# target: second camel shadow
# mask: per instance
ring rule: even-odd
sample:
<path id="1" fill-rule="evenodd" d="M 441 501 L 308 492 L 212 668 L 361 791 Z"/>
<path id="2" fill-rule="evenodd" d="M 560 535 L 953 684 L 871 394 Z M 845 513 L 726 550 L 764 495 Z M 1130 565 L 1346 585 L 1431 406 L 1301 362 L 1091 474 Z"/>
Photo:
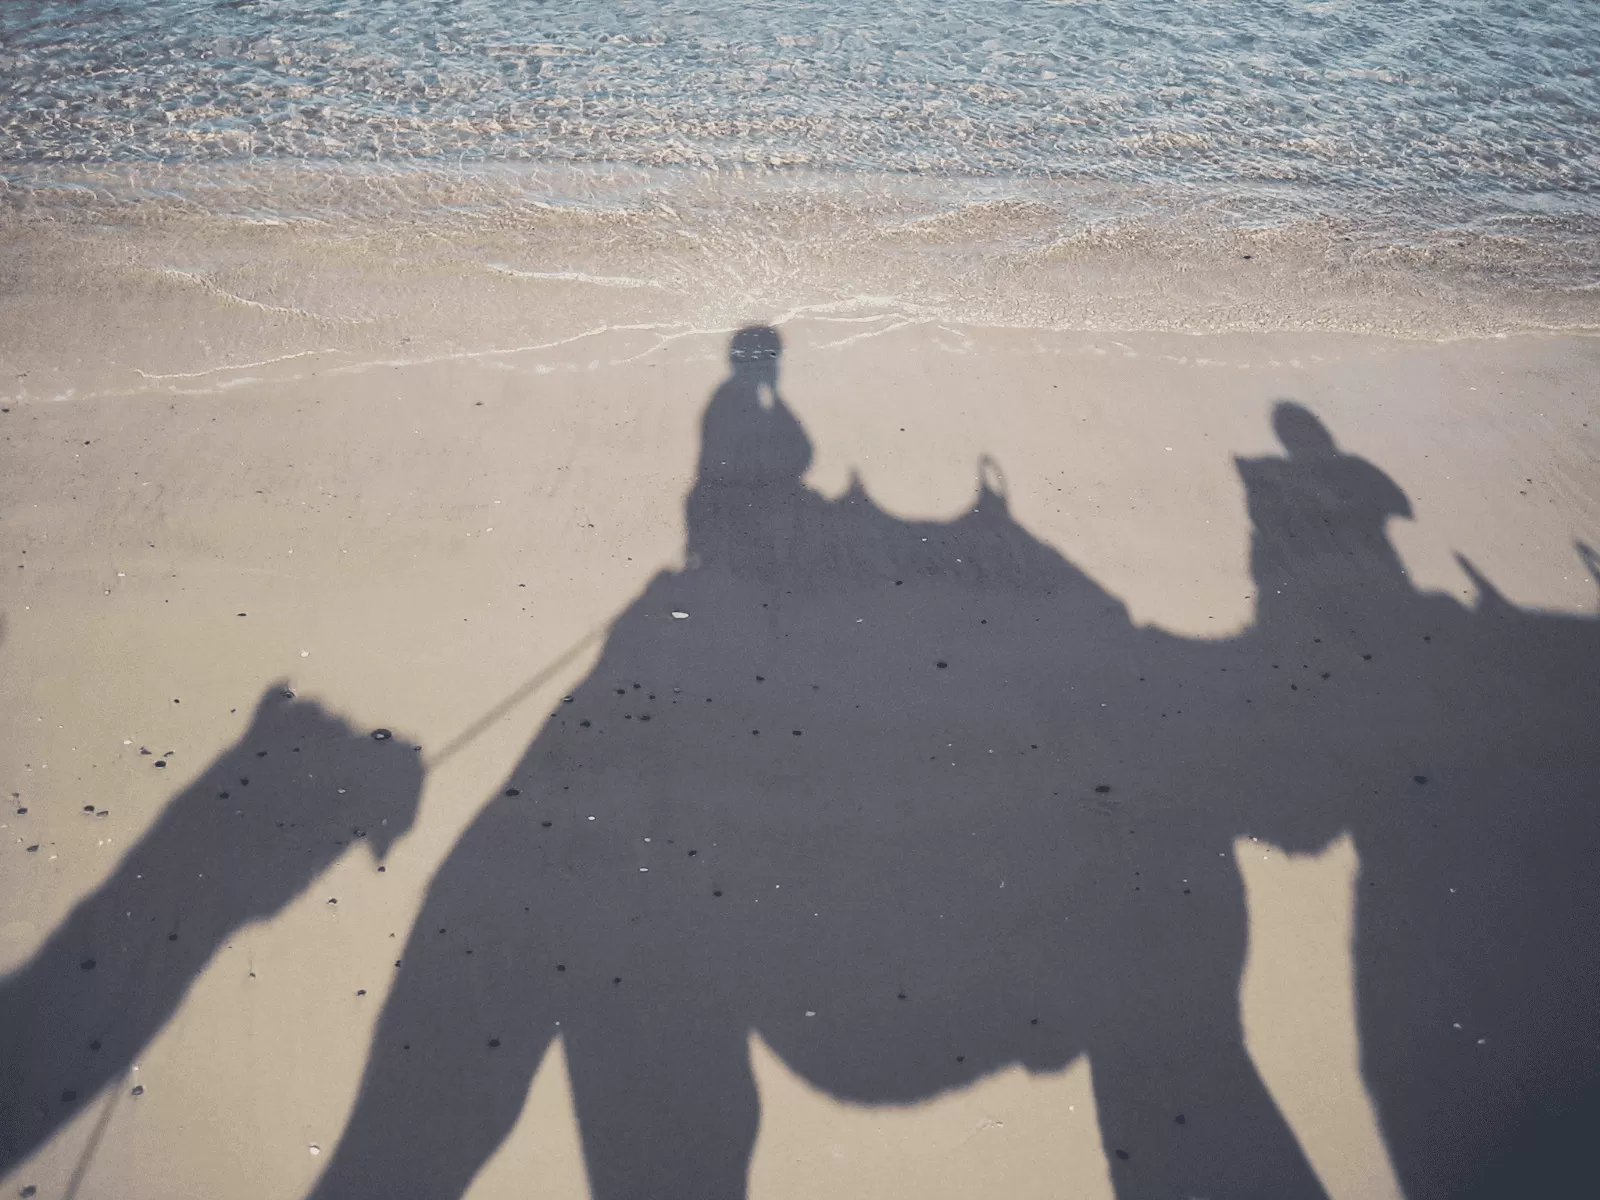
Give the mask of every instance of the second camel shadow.
<path id="1" fill-rule="evenodd" d="M 1238 1000 L 1248 920 L 1232 842 L 1248 833 L 1308 851 L 1349 830 L 1362 859 L 1356 961 L 1365 1076 L 1408 1196 L 1460 1196 L 1537 1167 L 1558 1183 L 1582 1168 L 1580 1113 L 1595 1079 L 1596 905 L 1582 894 L 1593 876 L 1597 622 L 1523 613 L 1487 589 L 1474 609 L 1411 589 L 1384 532 L 1408 502 L 1378 469 L 1338 450 L 1313 415 L 1291 404 L 1276 412 L 1285 455 L 1240 462 L 1252 518 L 1259 621 L 1238 638 L 1205 643 L 1135 626 L 1122 603 L 1016 523 L 991 467 L 968 514 L 946 523 L 891 518 L 858 487 L 831 501 L 803 485 L 812 445 L 777 391 L 778 334 L 754 327 L 733 338 L 730 373 L 705 410 L 699 472 L 687 500 L 688 566 L 658 575 L 613 626 L 602 656 L 455 846 L 433 881 L 378 1028 L 355 1112 L 315 1194 L 329 1199 L 461 1196 L 518 1118 L 532 1077 L 555 1036 L 563 1039 L 591 1189 L 597 1199 L 743 1197 L 761 1113 L 747 1047 L 754 1031 L 798 1074 L 839 1099 L 868 1104 L 916 1102 L 1011 1065 L 1052 1072 L 1087 1054 L 1110 1173 L 1118 1197 L 1314 1197 L 1323 1190 L 1245 1051 Z"/>

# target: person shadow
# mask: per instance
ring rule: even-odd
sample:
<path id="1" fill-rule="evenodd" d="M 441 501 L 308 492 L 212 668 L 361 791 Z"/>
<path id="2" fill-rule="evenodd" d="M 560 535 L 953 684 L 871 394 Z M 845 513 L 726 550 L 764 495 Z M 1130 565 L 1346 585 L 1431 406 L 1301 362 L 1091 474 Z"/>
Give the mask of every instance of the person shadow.
<path id="1" fill-rule="evenodd" d="M 246 732 L 192 784 L 176 795 L 103 883 L 77 904 L 34 955 L 0 981 L 0 1176 L 11 1170 L 78 1114 L 101 1089 L 121 1077 L 178 1008 L 191 985 L 225 941 L 245 925 L 275 915 L 353 846 L 365 845 L 379 863 L 415 820 L 423 774 L 416 753 L 383 730 L 369 735 L 276 684 L 265 690 Z"/>
<path id="2" fill-rule="evenodd" d="M 1011 1065 L 1046 1073 L 1088 1055 L 1112 1180 L 1119 1196 L 1322 1196 L 1322 1189 L 1245 1051 L 1237 997 L 1248 932 L 1243 888 L 1230 851 L 1243 817 L 1229 787 L 1238 763 L 1207 740 L 1207 690 L 1234 652 L 1136 627 L 1122 604 L 1012 518 L 998 467 L 983 461 L 970 510 L 949 522 L 898 520 L 875 505 L 858 482 L 833 500 L 804 485 L 812 444 L 778 391 L 779 334 L 754 326 L 732 337 L 729 374 L 704 410 L 699 468 L 686 501 L 686 567 L 658 574 L 612 626 L 600 656 L 449 853 L 430 885 L 376 1032 L 353 1115 L 313 1194 L 321 1198 L 460 1196 L 512 1127 L 552 1039 L 562 1037 L 590 1186 L 595 1198 L 743 1196 L 761 1113 L 748 1048 L 756 1034 L 797 1074 L 842 1100 L 873 1105 L 924 1100 Z"/>

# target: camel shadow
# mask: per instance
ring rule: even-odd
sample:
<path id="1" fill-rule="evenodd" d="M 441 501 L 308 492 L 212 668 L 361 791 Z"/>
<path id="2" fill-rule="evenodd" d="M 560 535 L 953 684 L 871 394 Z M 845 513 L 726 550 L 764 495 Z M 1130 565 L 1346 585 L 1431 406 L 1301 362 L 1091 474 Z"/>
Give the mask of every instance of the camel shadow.
<path id="1" fill-rule="evenodd" d="M 33 956 L 0 983 L 0 1176 L 45 1142 L 127 1068 L 170 1018 L 219 947 L 242 926 L 276 914 L 353 845 L 367 845 L 378 862 L 414 822 L 423 772 L 411 747 L 358 732 L 314 703 L 297 699 L 278 685 L 266 689 L 246 733 L 173 800 L 102 885 L 80 902 Z"/>
<path id="2" fill-rule="evenodd" d="M 1403 1041 L 1434 1016 L 1415 1001 L 1411 944 L 1444 903 L 1442 875 L 1494 850 L 1474 833 L 1438 863 L 1418 851 L 1502 802 L 1473 772 L 1485 745 L 1506 730 L 1564 754 L 1565 787 L 1538 800 L 1567 819 L 1559 852 L 1538 839 L 1500 872 L 1517 880 L 1597 845 L 1581 792 L 1597 753 L 1579 727 L 1592 711 L 1596 622 L 1469 610 L 1413 591 L 1383 533 L 1405 498 L 1376 468 L 1343 454 L 1304 409 L 1279 408 L 1287 458 L 1240 463 L 1251 503 L 1262 620 L 1232 641 L 1198 642 L 1135 626 L 1121 603 L 1014 521 L 995 472 L 984 466 L 972 510 L 950 522 L 902 521 L 882 512 L 858 486 L 832 501 L 803 486 L 811 443 L 777 391 L 778 334 L 753 327 L 733 338 L 730 373 L 705 410 L 700 466 L 687 502 L 687 568 L 658 575 L 613 626 L 602 655 L 459 841 L 433 880 L 375 1037 L 355 1113 L 315 1193 L 319 1197 L 460 1196 L 511 1128 L 550 1041 L 563 1037 L 591 1188 L 596 1198 L 743 1196 L 760 1114 L 747 1048 L 753 1030 L 797 1073 L 838 1098 L 869 1104 L 922 1100 L 1013 1064 L 1049 1072 L 1087 1054 L 1113 1183 L 1119 1197 L 1322 1195 L 1322 1189 L 1244 1049 L 1238 998 L 1248 921 L 1231 844 L 1246 832 L 1309 849 L 1351 829 L 1364 859 L 1359 956 L 1363 1039 Z M 1436 1038 L 1393 1060 L 1369 1052 L 1364 1065 L 1407 1185 L 1468 1160 L 1410 1131 L 1414 1103 L 1401 1070 L 1438 1067 Z M 1500 952 L 1542 914 L 1530 897 L 1477 946 L 1449 939 L 1429 949 L 1455 985 L 1481 984 L 1484 952 Z M 1428 1122 L 1455 1105 L 1503 1147 L 1518 1101 L 1431 1094 Z M 1588 998 L 1564 992 L 1541 1028 L 1577 1046 Z M 1595 946 L 1553 932 L 1579 977 L 1593 974 Z M 1506 766 L 1522 786 L 1543 780 L 1547 761 L 1532 751 Z M 1498 691 L 1471 693 L 1467 676 L 1499 663 Z M 1576 1083 L 1595 1079 L 1592 1051 L 1568 1071 Z M 1411 804 L 1425 774 L 1430 808 Z"/>

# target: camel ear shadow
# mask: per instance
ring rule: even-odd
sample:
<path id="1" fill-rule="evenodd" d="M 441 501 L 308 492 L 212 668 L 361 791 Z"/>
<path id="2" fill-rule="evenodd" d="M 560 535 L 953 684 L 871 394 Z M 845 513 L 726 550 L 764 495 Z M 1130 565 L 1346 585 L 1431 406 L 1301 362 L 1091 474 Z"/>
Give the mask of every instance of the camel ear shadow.
<path id="1" fill-rule="evenodd" d="M 1579 540 L 1575 544 L 1578 554 L 1598 586 L 1600 586 L 1600 553 L 1585 542 Z M 3 618 L 0 618 L 0 635 L 3 635 Z"/>

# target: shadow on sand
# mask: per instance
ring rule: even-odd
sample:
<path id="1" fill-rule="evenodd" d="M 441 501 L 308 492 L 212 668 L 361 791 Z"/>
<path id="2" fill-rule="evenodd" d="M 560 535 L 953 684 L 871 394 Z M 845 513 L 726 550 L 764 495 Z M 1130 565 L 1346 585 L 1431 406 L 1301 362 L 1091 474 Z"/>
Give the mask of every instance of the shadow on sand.
<path id="1" fill-rule="evenodd" d="M 997 471 L 985 463 L 971 510 L 950 523 L 895 520 L 857 488 L 831 501 L 803 485 L 812 447 L 777 391 L 778 334 L 754 327 L 733 338 L 730 374 L 706 408 L 699 473 L 687 500 L 688 567 L 658 575 L 614 624 L 597 666 L 543 729 L 436 873 L 378 1028 L 354 1115 L 315 1192 L 328 1200 L 459 1197 L 511 1128 L 552 1039 L 563 1037 L 591 1187 L 598 1200 L 742 1197 L 760 1116 L 747 1045 L 754 1031 L 798 1074 L 840 1099 L 869 1104 L 922 1100 L 1012 1064 L 1051 1072 L 1086 1054 L 1118 1197 L 1318 1197 L 1322 1190 L 1244 1050 L 1238 995 L 1248 924 L 1232 843 L 1246 833 L 1304 852 L 1348 831 L 1361 855 L 1355 960 L 1364 1075 L 1409 1197 L 1592 1195 L 1600 1007 L 1597 779 L 1600 621 L 1519 611 L 1483 582 L 1474 608 L 1414 590 L 1385 534 L 1387 520 L 1410 513 L 1402 490 L 1292 403 L 1274 414 L 1284 455 L 1239 462 L 1251 516 L 1258 622 L 1233 640 L 1198 642 L 1135 626 L 1122 604 L 1012 519 Z M 417 791 L 413 759 L 361 741 L 310 709 L 290 708 L 308 728 L 278 731 L 266 714 L 236 752 L 181 798 L 121 870 L 5 989 L 6 1029 L 31 1029 L 6 1131 L 11 1160 L 71 1113 L 55 1088 L 90 1095 L 152 1034 L 226 930 L 278 908 L 336 855 L 348 821 L 291 835 L 269 817 L 328 810 L 285 775 L 286 800 L 242 817 L 217 797 L 263 744 L 280 764 L 314 741 L 363 779 L 369 809 L 403 830 Z M 161 871 L 188 847 L 223 870 L 201 896 Z"/>
<path id="2" fill-rule="evenodd" d="M 596 1198 L 742 1197 L 760 1116 L 746 1040 L 756 1030 L 795 1072 L 839 1098 L 864 1103 L 918 1101 L 1012 1064 L 1049 1072 L 1086 1053 L 1118 1197 L 1316 1197 L 1322 1190 L 1244 1051 L 1237 996 L 1248 929 L 1232 840 L 1251 833 L 1303 852 L 1349 830 L 1361 856 L 1357 968 L 1364 1073 L 1411 1200 L 1507 1193 L 1588 1194 L 1600 992 L 1596 883 L 1600 622 L 1520 612 L 1483 583 L 1475 609 L 1412 589 L 1384 527 L 1410 510 L 1403 492 L 1370 463 L 1340 452 L 1314 415 L 1287 402 L 1274 415 L 1286 455 L 1240 462 L 1253 528 L 1258 624 L 1232 641 L 1197 642 L 1134 626 L 1122 604 L 1015 522 L 989 465 L 969 513 L 949 523 L 894 520 L 858 489 L 831 501 L 803 486 L 811 444 L 777 392 L 778 334 L 754 327 L 733 338 L 730 375 L 706 408 L 699 474 L 687 500 L 688 568 L 658 575 L 614 625 L 599 663 L 543 730 L 436 874 L 377 1033 L 357 1107 L 317 1197 L 459 1197 L 511 1127 L 552 1037 L 563 1036 L 591 1187 Z"/>
<path id="3" fill-rule="evenodd" d="M 172 1015 L 218 948 L 244 925 L 276 914 L 353 845 L 366 843 L 379 860 L 414 821 L 423 774 L 411 746 L 375 740 L 278 686 L 267 689 L 245 734 L 192 785 L 173 798 L 108 880 L 81 902 L 34 956 L 0 982 L 0 1173 L 5 1174 L 76 1115 L 104 1086 L 123 1074 Z"/>

